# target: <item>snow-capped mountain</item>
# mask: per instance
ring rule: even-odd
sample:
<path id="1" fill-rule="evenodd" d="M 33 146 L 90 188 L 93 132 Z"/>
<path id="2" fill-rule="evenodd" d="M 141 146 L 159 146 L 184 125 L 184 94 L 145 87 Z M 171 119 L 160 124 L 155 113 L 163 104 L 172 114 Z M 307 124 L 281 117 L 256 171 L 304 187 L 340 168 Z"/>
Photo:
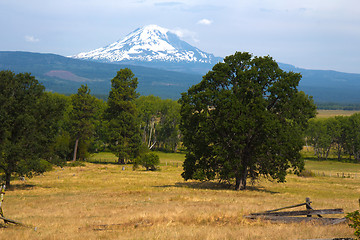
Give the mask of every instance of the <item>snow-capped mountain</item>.
<path id="1" fill-rule="evenodd" d="M 213 65 L 222 60 L 222 58 L 216 57 L 212 54 L 207 53 L 183 41 L 174 33 L 167 29 L 154 25 L 149 25 L 138 29 L 127 35 L 124 39 L 123 39 L 113 43 L 105 47 L 100 48 L 87 52 L 80 53 L 72 57 L 74 58 L 94 61 L 118 63 L 129 63 L 129 62 L 137 64 L 155 63 L 158 68 L 161 63 L 172 64 L 179 63 L 177 64 L 191 63 Z"/>

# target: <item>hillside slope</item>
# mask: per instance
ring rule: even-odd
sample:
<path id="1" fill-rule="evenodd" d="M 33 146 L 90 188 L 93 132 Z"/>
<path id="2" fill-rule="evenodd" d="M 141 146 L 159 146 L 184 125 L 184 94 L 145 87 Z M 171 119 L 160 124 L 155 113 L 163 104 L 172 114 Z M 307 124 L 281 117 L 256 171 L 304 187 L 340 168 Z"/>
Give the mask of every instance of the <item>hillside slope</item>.
<path id="1" fill-rule="evenodd" d="M 130 68 L 139 79 L 138 92 L 143 95 L 148 95 L 152 94 L 164 98 L 178 99 L 183 91 L 184 93 L 192 85 L 200 82 L 202 78 L 202 74 L 194 74 L 180 71 L 187 71 L 178 64 L 179 71 L 168 71 L 160 69 L 124 64 L 101 63 L 69 58 L 53 54 L 45 54 L 25 52 L 0 52 L 0 70 L 11 70 L 17 72 L 31 72 L 39 81 L 43 83 L 47 90 L 62 93 L 75 93 L 80 85 L 86 83 L 90 88 L 94 94 L 107 95 L 110 89 L 110 80 L 115 76 L 117 71 L 126 67 Z M 360 74 L 352 74 L 333 71 L 317 70 L 312 70 L 297 68 L 291 65 L 279 63 L 279 66 L 286 71 L 300 72 L 303 77 L 300 83 L 299 89 L 304 91 L 309 95 L 313 96 L 315 101 L 319 103 L 323 102 L 344 103 L 360 103 Z"/>
<path id="2" fill-rule="evenodd" d="M 99 63 L 69 58 L 53 54 L 45 54 L 25 52 L 0 52 L 0 70 L 10 70 L 16 72 L 31 72 L 39 81 L 43 83 L 47 90 L 62 93 L 75 93 L 82 84 L 88 84 L 93 94 L 107 95 L 110 90 L 111 84 L 111 80 L 121 68 L 130 68 L 139 80 L 138 92 L 143 95 L 148 95 L 152 94 L 164 98 L 179 99 L 180 93 L 185 91 L 192 85 L 201 81 L 201 74 L 189 74 L 130 65 L 122 64 Z"/>

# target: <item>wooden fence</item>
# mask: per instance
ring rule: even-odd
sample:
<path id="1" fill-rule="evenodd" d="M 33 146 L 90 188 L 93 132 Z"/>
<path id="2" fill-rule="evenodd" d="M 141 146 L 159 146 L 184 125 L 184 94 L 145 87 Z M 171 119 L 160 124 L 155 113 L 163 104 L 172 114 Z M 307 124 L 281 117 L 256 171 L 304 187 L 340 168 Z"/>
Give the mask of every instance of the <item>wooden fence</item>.
<path id="1" fill-rule="evenodd" d="M 346 222 L 346 218 L 342 217 L 343 218 L 326 218 L 321 215 L 345 214 L 344 213 L 343 209 L 320 209 L 316 210 L 312 208 L 310 199 L 306 197 L 306 202 L 290 206 L 280 208 L 263 212 L 257 213 L 252 213 L 245 217 L 249 219 L 262 219 L 266 220 L 284 222 L 288 223 L 293 222 L 306 222 L 313 221 L 318 222 L 322 224 L 337 224 L 341 223 Z M 294 208 L 304 206 L 305 206 L 307 210 L 289 211 L 279 211 L 281 210 Z"/>
<path id="2" fill-rule="evenodd" d="M 9 219 L 5 217 L 4 216 L 2 208 L 2 204 L 4 199 L 5 191 L 6 186 L 5 185 L 1 185 L 3 186 L 0 186 L 0 219 L 3 220 L 6 225 L 11 223 L 12 224 L 21 225 L 21 226 L 33 228 L 36 232 L 37 228 L 29 225 L 24 224 L 20 222 L 10 219 Z"/>
<path id="3" fill-rule="evenodd" d="M 350 178 L 355 179 L 360 178 L 360 173 L 349 173 L 341 172 L 331 173 L 327 173 L 319 171 L 315 171 L 313 172 L 315 176 L 325 177 L 329 177 L 346 178 Z"/>

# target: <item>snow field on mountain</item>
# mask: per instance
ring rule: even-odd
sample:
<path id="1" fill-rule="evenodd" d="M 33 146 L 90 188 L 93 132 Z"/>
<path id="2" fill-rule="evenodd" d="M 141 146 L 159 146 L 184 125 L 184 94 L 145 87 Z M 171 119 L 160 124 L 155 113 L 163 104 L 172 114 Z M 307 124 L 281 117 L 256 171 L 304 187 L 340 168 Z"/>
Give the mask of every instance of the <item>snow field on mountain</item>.
<path id="1" fill-rule="evenodd" d="M 214 55 L 204 52 L 195 47 L 194 47 L 183 41 L 175 34 L 169 30 L 155 25 L 149 25 L 138 29 L 129 34 L 123 39 L 104 47 L 87 52 L 80 53 L 77 55 L 71 57 L 75 58 L 98 61 L 111 62 L 120 62 L 126 60 L 133 60 L 147 62 L 157 61 L 170 62 L 188 62 L 213 64 L 219 61 L 214 56 Z"/>

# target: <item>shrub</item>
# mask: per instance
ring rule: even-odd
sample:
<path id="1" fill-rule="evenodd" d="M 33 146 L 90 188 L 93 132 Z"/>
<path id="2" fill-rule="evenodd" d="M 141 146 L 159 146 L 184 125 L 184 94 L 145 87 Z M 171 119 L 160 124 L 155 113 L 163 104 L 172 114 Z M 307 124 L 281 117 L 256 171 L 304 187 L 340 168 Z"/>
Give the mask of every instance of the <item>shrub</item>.
<path id="1" fill-rule="evenodd" d="M 80 166 L 86 166 L 84 162 L 80 161 L 70 161 L 72 162 L 68 162 L 66 165 L 66 166 L 71 167 L 80 167 L 78 166 L 82 167 Z"/>
<path id="2" fill-rule="evenodd" d="M 57 156 L 53 156 L 55 157 L 52 157 L 47 161 L 54 165 L 61 167 L 62 167 L 66 166 L 67 162 L 66 159 L 61 158 Z"/>
<path id="3" fill-rule="evenodd" d="M 360 238 L 360 215 L 359 210 L 357 210 L 353 212 L 347 214 L 346 218 L 351 222 L 349 225 L 350 227 L 355 229 L 354 235 L 359 238 Z"/>
<path id="4" fill-rule="evenodd" d="M 134 161 L 133 170 L 137 169 L 139 165 L 140 165 L 146 168 L 147 172 L 149 170 L 153 171 L 158 170 L 158 167 L 160 163 L 159 157 L 157 154 L 153 153 L 150 152 L 143 155 L 141 157 Z"/>
<path id="5" fill-rule="evenodd" d="M 298 175 L 298 176 L 303 177 L 315 177 L 315 173 L 310 170 L 305 170 L 301 171 Z"/>

